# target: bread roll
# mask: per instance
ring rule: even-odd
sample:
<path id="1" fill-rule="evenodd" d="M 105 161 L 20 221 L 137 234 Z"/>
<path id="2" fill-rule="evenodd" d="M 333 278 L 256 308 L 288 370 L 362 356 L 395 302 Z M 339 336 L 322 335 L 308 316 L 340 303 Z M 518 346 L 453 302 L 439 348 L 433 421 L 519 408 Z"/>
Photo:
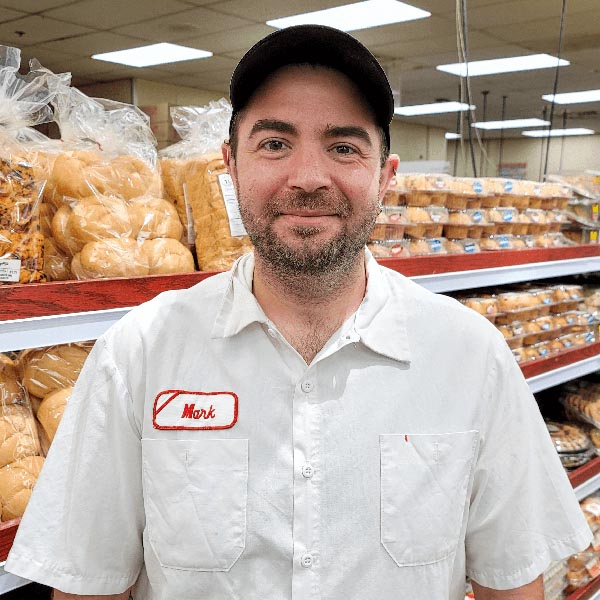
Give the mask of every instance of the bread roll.
<path id="1" fill-rule="evenodd" d="M 69 255 L 73 255 L 79 251 L 80 247 L 80 243 L 75 239 L 72 236 L 68 229 L 69 222 L 69 218 L 71 214 L 71 208 L 67 205 L 63 205 L 55 213 L 51 223 L 51 229 L 53 238 L 60 249 Z"/>
<path id="2" fill-rule="evenodd" d="M 168 238 L 157 238 L 143 243 L 142 247 L 142 251 L 146 254 L 149 267 L 149 274 L 163 274 L 192 272 L 195 270 L 193 257 L 190 251 L 180 242 L 174 239 Z"/>
<path id="3" fill-rule="evenodd" d="M 44 271 L 49 281 L 61 281 L 68 280 L 72 278 L 70 267 L 71 260 L 67 254 L 60 250 L 53 237 L 46 237 L 44 241 Z"/>
<path id="4" fill-rule="evenodd" d="M 19 377 L 16 364 L 7 355 L 0 354 L 0 405 L 3 406 L 14 404 L 20 404 L 24 405 L 26 401 L 24 389 L 19 382 Z"/>
<path id="5" fill-rule="evenodd" d="M 40 456 L 31 456 L 11 463 L 0 469 L 0 502 L 2 506 L 1 520 L 5 521 L 20 517 L 24 514 L 26 507 L 31 495 L 32 490 L 38 478 L 44 463 L 44 458 Z"/>
<path id="6" fill-rule="evenodd" d="M 145 196 L 133 199 L 129 203 L 130 218 L 132 225 L 134 238 L 145 240 L 159 238 L 171 238 L 175 240 L 180 240 L 183 232 L 183 228 L 175 207 L 171 202 L 160 198 Z"/>
<path id="7" fill-rule="evenodd" d="M 84 246 L 77 258 L 72 261 L 71 268 L 73 274 L 82 279 L 110 277 L 131 277 L 148 275 L 150 271 L 147 254 L 142 251 L 142 243 L 130 238 L 117 238 L 90 242 Z"/>
<path id="8" fill-rule="evenodd" d="M 53 441 L 55 434 L 66 407 L 67 402 L 73 391 L 73 387 L 69 387 L 53 392 L 44 398 L 37 412 L 37 417 L 51 443 Z"/>
<path id="9" fill-rule="evenodd" d="M 40 447 L 35 422 L 29 407 L 14 404 L 4 406 L 0 412 L 0 467 L 25 457 L 40 454 Z"/>
<path id="10" fill-rule="evenodd" d="M 90 188 L 90 183 L 88 180 L 88 172 L 102 163 L 100 156 L 96 153 L 84 151 L 73 151 L 60 154 L 56 157 L 48 183 L 49 188 L 60 197 L 68 199 L 79 199 L 90 195 L 94 190 Z"/>
<path id="11" fill-rule="evenodd" d="M 28 350 L 22 354 L 21 361 L 23 372 L 23 382 L 29 393 L 41 398 L 45 398 L 49 394 L 57 390 L 72 386 L 76 381 L 90 349 L 87 344 L 66 344 L 51 346 L 47 348 Z"/>

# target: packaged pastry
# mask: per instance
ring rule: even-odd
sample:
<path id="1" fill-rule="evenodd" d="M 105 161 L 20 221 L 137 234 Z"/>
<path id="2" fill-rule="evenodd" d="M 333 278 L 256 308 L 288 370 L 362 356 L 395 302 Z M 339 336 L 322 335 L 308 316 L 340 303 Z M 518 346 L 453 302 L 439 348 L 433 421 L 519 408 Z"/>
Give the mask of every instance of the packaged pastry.
<path id="1" fill-rule="evenodd" d="M 523 324 L 517 321 L 512 323 L 501 325 L 497 325 L 498 330 L 502 333 L 509 347 L 514 350 L 514 349 L 521 348 L 524 344 L 525 332 Z"/>
<path id="2" fill-rule="evenodd" d="M 565 237 L 562 232 L 557 233 L 544 233 L 536 235 L 530 235 L 524 236 L 524 240 L 529 248 L 543 248 L 560 247 L 574 245 L 574 242 Z"/>
<path id="3" fill-rule="evenodd" d="M 34 486 L 41 471 L 44 461 L 44 457 L 37 455 L 32 455 L 17 460 L 6 465 L 0 469 L 0 489 L 1 521 L 8 521 L 22 516 L 29 500 Z"/>
<path id="4" fill-rule="evenodd" d="M 44 254 L 44 239 L 40 229 L 40 207 L 46 174 L 38 166 L 36 151 L 47 139 L 31 127 L 51 120 L 52 114 L 48 105 L 53 96 L 54 81 L 61 78 L 32 63 L 30 72 L 25 76 L 19 75 L 20 49 L 0 46 L 0 279 L 0 283 L 29 283 L 45 281 L 43 258 Z"/>
<path id="5" fill-rule="evenodd" d="M 47 395 L 40 404 L 37 413 L 37 418 L 43 429 L 50 443 L 53 441 L 56 431 L 64 413 L 68 399 L 70 398 L 73 388 L 71 386 L 56 390 Z"/>
<path id="6" fill-rule="evenodd" d="M 529 207 L 529 189 L 526 182 L 522 181 L 502 178 L 489 178 L 489 185 L 498 202 L 493 206 L 512 207 L 519 209 L 523 209 Z"/>
<path id="7" fill-rule="evenodd" d="M 492 235 L 490 236 L 483 236 L 479 242 L 482 250 L 490 251 L 491 250 L 509 250 L 514 248 L 513 240 L 516 239 L 511 235 Z"/>
<path id="8" fill-rule="evenodd" d="M 480 252 L 481 250 L 479 243 L 477 239 L 469 238 L 465 238 L 463 239 L 448 239 L 447 242 L 446 247 L 448 254 L 471 254 Z"/>
<path id="9" fill-rule="evenodd" d="M 511 323 L 515 321 L 525 322 L 534 319 L 538 316 L 540 305 L 539 300 L 536 295 L 527 291 L 516 291 L 514 292 L 508 292 L 497 294 L 499 305 L 500 314 L 497 321 L 500 324 L 504 324 Z"/>
<path id="10" fill-rule="evenodd" d="M 579 302 L 583 299 L 583 287 L 578 285 L 557 285 L 551 286 L 553 301 L 551 311 L 554 313 L 561 313 L 563 312 L 577 310 Z"/>
<path id="11" fill-rule="evenodd" d="M 447 198 L 449 176 L 438 174 L 406 174 L 396 176 L 396 186 L 402 188 L 404 192 L 403 196 L 406 203 L 409 206 L 423 207 L 428 206 L 445 206 Z"/>
<path id="12" fill-rule="evenodd" d="M 457 210 L 481 208 L 483 199 L 493 195 L 489 187 L 487 178 L 480 178 L 456 177 L 449 180 L 449 189 L 446 204 L 447 208 Z"/>
<path id="13" fill-rule="evenodd" d="M 494 209 L 488 209 L 486 213 L 486 218 L 489 225 L 485 230 L 485 233 L 497 234 L 509 234 L 513 233 L 513 224 L 517 221 L 518 213 L 517 209 L 510 207 L 499 207 Z"/>
<path id="14" fill-rule="evenodd" d="M 407 222 L 406 211 L 406 207 L 394 206 L 383 206 L 381 212 L 378 216 L 375 225 L 371 234 L 371 239 L 376 240 L 401 240 L 404 235 L 405 226 Z"/>
<path id="15" fill-rule="evenodd" d="M 229 121 L 231 116 L 231 106 L 224 98 L 203 107 L 175 107 L 170 110 L 174 126 L 183 140 L 162 150 L 160 154 L 165 189 L 169 198 L 174 204 L 184 225 L 184 242 L 196 249 L 198 265 L 201 270 L 228 270 L 238 257 L 252 249 L 252 245 L 242 224 L 234 186 L 221 155 L 221 144 L 228 136 Z"/>
<path id="16" fill-rule="evenodd" d="M 546 211 L 539 209 L 528 209 L 523 212 L 529 219 L 530 221 L 527 233 L 537 235 L 535 234 L 546 233 L 551 229 L 546 216 Z"/>
<path id="17" fill-rule="evenodd" d="M 492 323 L 500 311 L 497 298 L 490 296 L 488 297 L 468 297 L 458 298 L 461 303 L 489 319 Z"/>
<path id="18" fill-rule="evenodd" d="M 408 248 L 411 256 L 421 256 L 430 255 L 447 254 L 447 248 L 446 250 L 447 240 L 444 238 L 424 238 L 420 239 L 412 239 L 408 241 Z"/>
<path id="19" fill-rule="evenodd" d="M 515 217 L 513 223 L 512 232 L 516 235 L 522 236 L 528 234 L 529 227 L 531 222 L 531 218 L 524 211 L 519 211 Z"/>
<path id="20" fill-rule="evenodd" d="M 396 189 L 387 189 L 382 200 L 382 206 L 400 206 L 406 203 L 405 195 Z"/>
<path id="21" fill-rule="evenodd" d="M 371 240 L 367 245 L 367 246 L 375 258 L 402 258 L 410 256 L 409 245 L 409 240 L 403 240 L 397 241 L 391 240 Z"/>
<path id="22" fill-rule="evenodd" d="M 464 210 L 449 211 L 447 223 L 444 228 L 444 234 L 446 238 L 459 239 L 469 238 L 478 239 L 482 236 L 483 226 L 487 224 L 485 217 L 485 213 L 480 209 L 468 209 Z"/>
<path id="23" fill-rule="evenodd" d="M 405 227 L 405 232 L 407 236 L 416 238 L 441 237 L 444 225 L 448 222 L 448 210 L 442 207 L 432 206 L 424 207 L 408 206 L 406 210 L 406 215 L 407 223 Z"/>
<path id="24" fill-rule="evenodd" d="M 589 228 L 598 228 L 599 217 L 600 213 L 600 204 L 596 198 L 577 198 L 569 201 L 568 206 L 565 210 L 565 214 L 571 222 L 585 226 Z"/>
<path id="25" fill-rule="evenodd" d="M 563 423 L 555 421 L 547 421 L 546 425 L 553 443 L 558 453 L 569 453 L 585 451 L 591 448 L 591 441 L 584 428 L 575 423 Z"/>
<path id="26" fill-rule="evenodd" d="M 570 311 L 560 314 L 561 322 L 564 321 L 563 332 L 566 333 L 575 333 L 593 331 L 597 328 L 597 321 L 593 314 L 583 311 L 576 311 Z"/>
<path id="27" fill-rule="evenodd" d="M 578 244 L 595 244 L 599 243 L 600 237 L 600 227 L 596 228 L 597 229 L 586 228 L 582 226 L 577 228 L 570 228 L 563 230 L 563 234 L 570 240 Z"/>

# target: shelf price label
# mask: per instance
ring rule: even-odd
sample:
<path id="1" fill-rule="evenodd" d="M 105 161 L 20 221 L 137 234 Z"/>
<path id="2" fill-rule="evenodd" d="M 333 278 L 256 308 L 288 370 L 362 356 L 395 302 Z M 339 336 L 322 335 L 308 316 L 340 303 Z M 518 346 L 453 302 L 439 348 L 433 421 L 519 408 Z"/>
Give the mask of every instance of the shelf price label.
<path id="1" fill-rule="evenodd" d="M 19 282 L 20 276 L 21 264 L 21 260 L 17 259 L 0 259 L 0 281 L 7 282 Z"/>

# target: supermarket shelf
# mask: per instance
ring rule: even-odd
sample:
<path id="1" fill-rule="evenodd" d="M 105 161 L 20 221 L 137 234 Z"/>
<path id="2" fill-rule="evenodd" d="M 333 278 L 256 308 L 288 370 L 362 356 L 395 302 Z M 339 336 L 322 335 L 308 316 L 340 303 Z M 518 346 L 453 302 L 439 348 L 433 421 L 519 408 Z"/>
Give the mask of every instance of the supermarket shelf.
<path id="1" fill-rule="evenodd" d="M 580 500 L 600 489 L 600 455 L 580 467 L 576 469 L 569 474 L 569 479 L 575 491 L 576 497 Z"/>
<path id="2" fill-rule="evenodd" d="M 565 600 L 600 600 L 600 576 L 578 590 L 567 596 Z"/>
<path id="3" fill-rule="evenodd" d="M 521 369 L 533 393 L 538 392 L 593 372 L 600 369 L 600 342 L 595 342 L 590 344 L 562 352 L 544 359 L 538 359 L 521 365 Z"/>

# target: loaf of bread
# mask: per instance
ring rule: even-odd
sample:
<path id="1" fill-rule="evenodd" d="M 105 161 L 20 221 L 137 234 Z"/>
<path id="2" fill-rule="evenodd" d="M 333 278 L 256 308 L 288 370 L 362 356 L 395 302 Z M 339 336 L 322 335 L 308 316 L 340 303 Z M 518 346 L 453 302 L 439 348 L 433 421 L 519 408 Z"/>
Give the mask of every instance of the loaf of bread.
<path id="1" fill-rule="evenodd" d="M 190 250 L 181 243 L 175 239 L 169 238 L 155 238 L 144 242 L 141 246 L 141 251 L 147 258 L 149 274 L 153 275 L 158 274 L 169 274 L 191 272 L 195 270 L 194 260 Z"/>
<path id="2" fill-rule="evenodd" d="M 13 404 L 18 404 L 25 405 L 26 399 L 24 388 L 21 386 L 19 374 L 17 370 L 17 366 L 13 360 L 4 354 L 0 354 L 0 406 L 5 406 Z"/>
<path id="3" fill-rule="evenodd" d="M 14 461 L 0 469 L 0 488 L 1 520 L 6 521 L 20 517 L 24 514 L 27 505 L 31 495 L 32 490 L 38 478 L 44 463 L 44 458 L 40 456 L 30 456 Z"/>
<path id="4" fill-rule="evenodd" d="M 37 412 L 37 418 L 41 425 L 50 443 L 53 441 L 57 429 L 66 407 L 67 402 L 73 391 L 73 386 L 54 391 L 45 397 L 41 403 Z"/>
<path id="5" fill-rule="evenodd" d="M 23 383 L 29 393 L 40 398 L 44 398 L 50 393 L 73 385 L 78 377 L 84 362 L 91 348 L 91 344 L 83 343 L 75 343 L 71 344 L 55 345 L 46 348 L 27 350 L 22 353 L 20 360 L 23 377 Z"/>
<path id="6" fill-rule="evenodd" d="M 39 455 L 41 450 L 35 422 L 29 406 L 25 406 L 17 404 L 3 406 L 0 412 L 0 467 L 25 457 Z"/>
<path id="7" fill-rule="evenodd" d="M 228 270 L 238 257 L 252 249 L 251 243 L 247 235 L 232 235 L 231 227 L 219 177 L 228 173 L 221 155 L 217 153 L 187 160 L 181 180 L 185 183 L 186 197 L 192 211 L 196 239 L 195 240 L 198 264 L 201 270 Z"/>
<path id="8" fill-rule="evenodd" d="M 175 206 L 170 202 L 164 199 L 150 196 L 143 196 L 131 200 L 128 204 L 129 215 L 134 237 L 140 240 L 160 238 L 170 238 L 174 240 L 180 240 L 183 233 L 183 227 Z"/>

